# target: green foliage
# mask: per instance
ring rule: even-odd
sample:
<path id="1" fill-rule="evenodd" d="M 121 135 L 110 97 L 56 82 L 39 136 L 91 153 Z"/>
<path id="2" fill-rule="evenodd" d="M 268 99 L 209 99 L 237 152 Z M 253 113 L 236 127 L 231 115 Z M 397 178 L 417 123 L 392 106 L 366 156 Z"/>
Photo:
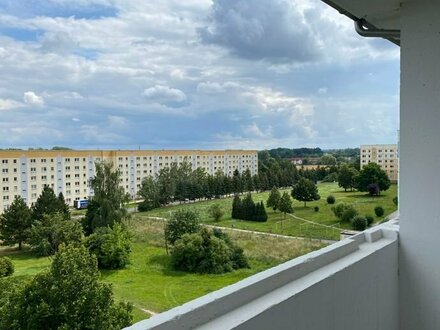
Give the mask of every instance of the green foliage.
<path id="1" fill-rule="evenodd" d="M 234 267 L 238 268 L 247 266 L 247 262 L 241 250 L 232 248 L 228 245 L 227 240 L 231 240 L 223 233 L 212 234 L 207 228 L 203 228 L 200 232 L 182 235 L 181 239 L 176 241 L 171 253 L 173 267 L 178 270 L 200 273 L 213 273 L 218 274 L 231 271 Z"/>
<path id="2" fill-rule="evenodd" d="M 355 209 L 353 205 L 344 203 L 339 203 L 332 207 L 332 210 L 336 217 L 340 219 L 341 221 L 346 222 L 350 222 L 358 213 L 356 209 Z"/>
<path id="3" fill-rule="evenodd" d="M 70 212 L 68 208 L 64 202 L 63 204 L 64 198 L 61 199 L 61 197 L 57 198 L 52 188 L 45 186 L 42 191 L 37 200 L 31 208 L 32 213 L 32 217 L 34 221 L 42 221 L 45 215 L 52 215 L 58 213 L 62 215 L 64 219 L 70 219 Z"/>
<path id="4" fill-rule="evenodd" d="M 398 206 L 398 196 L 395 196 L 393 199 L 393 203 L 397 206 Z"/>
<path id="5" fill-rule="evenodd" d="M 212 232 L 213 235 L 218 238 L 224 241 L 230 249 L 231 253 L 230 259 L 231 259 L 233 269 L 248 268 L 249 268 L 249 264 L 247 259 L 242 248 L 235 244 L 233 240 L 226 233 L 221 230 L 217 228 L 214 228 Z"/>
<path id="6" fill-rule="evenodd" d="M 358 213 L 356 209 L 355 209 L 353 205 L 347 205 L 345 209 L 342 214 L 341 219 L 344 222 L 350 222 L 354 217 L 358 215 Z"/>
<path id="7" fill-rule="evenodd" d="M 352 167 L 349 167 L 348 165 L 344 165 L 340 167 L 337 180 L 340 187 L 344 188 L 345 192 L 348 189 L 352 189 L 355 187 L 356 183 L 355 179 L 358 174 L 357 170 Z"/>
<path id="8" fill-rule="evenodd" d="M 365 216 L 360 215 L 356 215 L 356 216 L 352 218 L 351 222 L 354 230 L 362 231 L 366 229 L 368 224 L 368 222 Z"/>
<path id="9" fill-rule="evenodd" d="M 268 218 L 263 202 L 256 203 L 254 202 L 250 193 L 249 193 L 241 200 L 237 194 L 234 198 L 232 208 L 232 218 L 243 220 L 255 221 L 260 222 L 266 222 Z"/>
<path id="10" fill-rule="evenodd" d="M 0 217 L 0 239 L 3 245 L 7 245 L 12 246 L 18 243 L 20 251 L 23 243 L 26 243 L 29 239 L 32 222 L 31 212 L 26 203 L 20 196 L 16 196 L 13 202 L 10 206 Z"/>
<path id="11" fill-rule="evenodd" d="M 271 191 L 267 200 L 266 205 L 269 209 L 270 206 L 275 212 L 278 209 L 280 200 L 281 199 L 281 195 L 279 191 L 276 187 L 273 187 Z"/>
<path id="12" fill-rule="evenodd" d="M 0 257 L 0 278 L 2 277 L 6 277 L 11 276 L 14 272 L 14 266 L 10 258 L 6 257 Z"/>
<path id="13" fill-rule="evenodd" d="M 96 330 L 119 329 L 130 325 L 132 321 L 132 305 L 124 303 L 115 304 L 110 285 L 99 282 L 99 275 L 96 258 L 90 255 L 84 246 L 69 246 L 62 249 L 55 256 L 49 271 L 37 275 L 22 288 L 11 292 L 5 305 L 0 308 L 0 330 L 39 329 L 92 329 Z"/>
<path id="14" fill-rule="evenodd" d="M 377 217 L 382 217 L 384 214 L 384 208 L 381 206 L 376 206 L 374 210 L 375 213 Z"/>
<path id="15" fill-rule="evenodd" d="M 336 165 L 337 162 L 335 157 L 329 154 L 325 154 L 320 158 L 319 163 L 321 165 Z"/>
<path id="16" fill-rule="evenodd" d="M 117 223 L 121 223 L 124 219 L 128 217 L 127 210 L 123 207 L 123 203 L 126 202 L 127 197 L 123 188 L 119 185 L 121 175 L 118 170 L 113 170 L 111 163 L 103 162 L 95 164 L 95 176 L 90 179 L 90 185 L 94 192 L 94 195 L 90 201 L 87 210 L 83 223 L 84 230 L 87 236 L 94 232 L 96 228 L 109 226 L 112 227 Z"/>
<path id="17" fill-rule="evenodd" d="M 287 212 L 289 214 L 294 212 L 291 198 L 287 192 L 284 192 L 279 202 L 279 209 L 284 215 L 284 219 Z"/>
<path id="18" fill-rule="evenodd" d="M 199 231 L 201 227 L 198 213 L 194 211 L 190 210 L 179 209 L 172 214 L 168 222 L 166 223 L 164 231 L 165 237 L 166 242 L 172 245 L 185 234 L 190 234 L 195 233 Z"/>
<path id="19" fill-rule="evenodd" d="M 310 180 L 305 178 L 301 178 L 296 185 L 295 184 L 291 193 L 292 197 L 297 200 L 299 201 L 303 201 L 304 202 L 304 206 L 306 206 L 306 202 L 311 201 L 319 200 L 320 198 L 316 184 L 314 184 L 314 182 Z"/>
<path id="20" fill-rule="evenodd" d="M 42 220 L 36 222 L 36 223 L 31 230 L 29 242 L 33 251 L 34 251 L 41 256 L 48 256 L 57 252 L 61 244 L 80 244 L 82 240 L 83 236 L 82 228 L 79 222 L 75 220 L 66 220 L 60 213 L 49 215 L 44 215 Z"/>
<path id="21" fill-rule="evenodd" d="M 389 179 L 385 171 L 380 168 L 380 166 L 375 163 L 370 163 L 363 167 L 363 168 L 355 178 L 356 184 L 356 188 L 360 191 L 368 191 L 368 186 L 371 184 L 377 184 L 380 191 L 384 191 L 388 190 L 391 184 Z"/>
<path id="22" fill-rule="evenodd" d="M 338 181 L 338 174 L 336 172 L 332 172 L 334 173 L 331 173 L 325 176 L 322 180 L 322 182 L 334 182 Z"/>
<path id="23" fill-rule="evenodd" d="M 367 226 L 369 227 L 373 224 L 374 220 L 374 217 L 370 215 L 365 215 L 365 217 L 367 221 Z"/>
<path id="24" fill-rule="evenodd" d="M 335 197 L 333 195 L 329 195 L 326 200 L 328 204 L 334 204 L 336 201 Z"/>
<path id="25" fill-rule="evenodd" d="M 240 198 L 239 195 L 235 194 L 234 197 L 232 205 L 232 212 L 231 217 L 234 219 L 241 219 L 243 218 L 242 211 L 242 203 Z"/>
<path id="26" fill-rule="evenodd" d="M 315 206 L 314 209 L 315 212 L 319 212 L 319 206 Z"/>
<path id="27" fill-rule="evenodd" d="M 105 227 L 98 228 L 95 232 L 86 239 L 85 244 L 88 247 L 89 251 L 97 257 L 98 267 L 104 269 L 122 269 L 130 262 L 131 242 L 131 236 L 126 228 L 119 224 L 115 224 L 113 228 Z"/>
<path id="28" fill-rule="evenodd" d="M 161 204 L 158 190 L 155 181 L 150 176 L 143 179 L 141 187 L 139 194 L 144 200 L 138 206 L 138 211 L 142 212 L 151 210 L 155 208 L 160 207 Z"/>
<path id="29" fill-rule="evenodd" d="M 220 221 L 224 214 L 224 212 L 220 205 L 218 204 L 214 204 L 209 208 L 208 212 L 212 219 L 216 222 Z"/>

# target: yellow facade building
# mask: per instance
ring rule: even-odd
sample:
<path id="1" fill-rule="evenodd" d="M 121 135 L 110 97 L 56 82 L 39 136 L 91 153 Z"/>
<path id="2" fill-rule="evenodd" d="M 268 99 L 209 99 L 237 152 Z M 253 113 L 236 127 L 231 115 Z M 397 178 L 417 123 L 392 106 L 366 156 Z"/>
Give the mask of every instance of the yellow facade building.
<path id="1" fill-rule="evenodd" d="M 398 182 L 398 148 L 397 144 L 381 144 L 377 145 L 360 145 L 360 165 L 361 169 L 369 163 L 373 162 L 379 165 L 387 174 L 391 182 Z"/>
<path id="2" fill-rule="evenodd" d="M 57 195 L 62 192 L 68 205 L 73 205 L 74 200 L 89 198 L 92 194 L 88 181 L 94 176 L 95 162 L 107 161 L 112 163 L 121 172 L 121 186 L 134 198 L 136 197 L 143 179 L 149 176 L 154 177 L 161 169 L 169 166 L 173 163 L 181 164 L 184 160 L 192 164 L 193 170 L 200 167 L 205 169 L 207 173 L 213 174 L 219 170 L 230 176 L 236 169 L 242 172 L 249 168 L 252 174 L 257 174 L 258 168 L 258 160 L 257 151 L 249 150 L 218 150 L 214 151 L 196 150 L 117 150 L 106 151 L 92 150 L 10 150 L 1 150 L 0 155 L 2 194 L 0 201 L 0 213 L 9 206 L 18 194 L 30 205 L 36 201 L 44 186 L 49 185 Z"/>

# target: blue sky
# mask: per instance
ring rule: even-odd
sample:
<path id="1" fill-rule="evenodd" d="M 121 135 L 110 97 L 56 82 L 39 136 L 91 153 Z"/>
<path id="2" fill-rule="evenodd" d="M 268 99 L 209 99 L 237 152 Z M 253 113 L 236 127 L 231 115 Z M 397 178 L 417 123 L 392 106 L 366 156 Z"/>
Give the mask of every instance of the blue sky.
<path id="1" fill-rule="evenodd" d="M 0 148 L 62 145 L 78 148 L 149 148 L 153 149 L 188 148 L 212 149 L 231 148 L 259 149 L 279 147 L 300 147 L 343 148 L 375 143 L 395 143 L 397 139 L 399 98 L 399 48 L 385 40 L 366 39 L 356 35 L 352 22 L 319 1 L 309 0 L 75 0 L 1 0 L 0 8 Z"/>

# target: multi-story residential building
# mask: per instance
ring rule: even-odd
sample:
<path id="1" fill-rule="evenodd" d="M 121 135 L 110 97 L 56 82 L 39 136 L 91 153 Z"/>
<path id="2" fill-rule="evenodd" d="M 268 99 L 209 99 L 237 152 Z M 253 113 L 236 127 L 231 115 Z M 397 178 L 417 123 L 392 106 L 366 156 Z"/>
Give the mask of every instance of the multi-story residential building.
<path id="1" fill-rule="evenodd" d="M 362 168 L 369 163 L 373 162 L 379 165 L 387 174 L 391 182 L 398 182 L 398 148 L 396 144 L 379 144 L 377 145 L 361 145 L 360 150 L 360 168 Z"/>
<path id="2" fill-rule="evenodd" d="M 205 169 L 207 173 L 212 174 L 218 171 L 231 175 L 236 169 L 242 172 L 249 169 L 253 175 L 257 173 L 258 167 L 257 151 L 239 150 L 205 151 L 199 150 L 163 150 L 159 151 L 143 150 L 94 151 L 90 150 L 79 151 L 73 150 L 13 150 L 0 151 L 1 180 L 2 186 L 0 201 L 0 213 L 9 206 L 18 194 L 30 205 L 36 201 L 44 186 L 48 185 L 58 194 L 62 192 L 68 204 L 72 205 L 74 200 L 87 198 L 93 194 L 89 186 L 89 179 L 93 177 L 95 162 L 106 161 L 111 162 L 121 173 L 121 185 L 132 197 L 136 197 L 143 179 L 149 176 L 154 177 L 161 169 L 169 166 L 173 163 L 181 164 L 184 160 L 191 163 L 193 170 L 200 167 Z"/>

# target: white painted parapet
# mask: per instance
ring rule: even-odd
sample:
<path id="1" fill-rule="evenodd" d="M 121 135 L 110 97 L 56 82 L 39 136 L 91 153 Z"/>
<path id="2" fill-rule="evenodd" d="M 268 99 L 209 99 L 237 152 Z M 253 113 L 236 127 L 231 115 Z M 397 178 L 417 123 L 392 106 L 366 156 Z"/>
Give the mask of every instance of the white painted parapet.
<path id="1" fill-rule="evenodd" d="M 398 226 L 391 222 L 374 228 L 319 250 L 297 258 L 250 277 L 241 281 L 136 324 L 126 329 L 134 330 L 203 329 L 209 330 L 222 329 L 257 329 L 352 330 L 375 329 L 398 330 Z"/>

